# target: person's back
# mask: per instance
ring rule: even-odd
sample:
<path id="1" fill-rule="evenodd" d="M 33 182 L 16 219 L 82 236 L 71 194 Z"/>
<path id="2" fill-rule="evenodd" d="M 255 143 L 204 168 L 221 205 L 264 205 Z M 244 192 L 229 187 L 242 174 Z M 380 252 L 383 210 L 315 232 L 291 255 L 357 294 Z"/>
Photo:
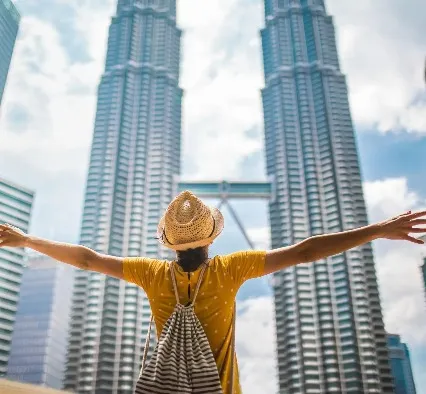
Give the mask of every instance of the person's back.
<path id="1" fill-rule="evenodd" d="M 222 387 L 226 387 L 231 372 L 231 362 L 234 352 L 232 345 L 232 329 L 235 298 L 240 287 L 246 280 L 264 275 L 266 251 L 245 251 L 222 256 L 217 256 L 206 261 L 207 267 L 195 303 L 195 312 L 202 325 L 208 340 L 217 365 Z M 149 299 L 156 326 L 158 338 L 163 330 L 164 325 L 174 310 L 176 302 L 171 279 L 171 263 L 175 270 L 179 299 L 182 304 L 187 305 L 192 301 L 203 264 L 203 261 L 194 272 L 186 272 L 176 261 L 172 262 L 143 258 L 128 258 L 124 259 L 123 271 L 125 280 L 136 284 L 144 289 Z M 234 371 L 235 393 L 240 393 L 237 362 L 235 358 L 234 363 Z"/>

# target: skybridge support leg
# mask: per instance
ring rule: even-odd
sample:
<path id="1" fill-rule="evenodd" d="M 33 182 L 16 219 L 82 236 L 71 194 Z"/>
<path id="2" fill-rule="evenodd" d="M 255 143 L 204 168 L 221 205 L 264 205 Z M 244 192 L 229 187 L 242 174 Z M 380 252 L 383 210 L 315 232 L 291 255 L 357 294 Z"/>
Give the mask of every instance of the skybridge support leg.
<path id="1" fill-rule="evenodd" d="M 223 197 L 221 201 L 218 206 L 218 210 L 219 209 L 223 206 L 221 205 L 226 205 L 228 208 L 233 218 L 238 226 L 246 241 L 250 247 L 251 249 L 255 249 L 254 243 L 252 241 L 245 230 L 244 226 L 243 225 L 236 212 L 226 197 Z"/>

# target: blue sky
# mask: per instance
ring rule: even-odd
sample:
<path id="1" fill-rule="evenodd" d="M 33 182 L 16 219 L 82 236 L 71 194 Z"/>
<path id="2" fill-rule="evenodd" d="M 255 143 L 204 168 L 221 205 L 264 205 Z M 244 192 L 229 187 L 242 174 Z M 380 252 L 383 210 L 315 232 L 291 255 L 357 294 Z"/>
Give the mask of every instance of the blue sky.
<path id="1" fill-rule="evenodd" d="M 0 175 L 37 191 L 31 230 L 36 235 L 77 242 L 96 100 L 96 89 L 103 67 L 108 25 L 114 10 L 114 0 L 20 0 L 15 2 L 22 15 L 22 22 L 0 115 Z M 347 76 L 352 113 L 357 136 L 370 221 L 379 220 L 406 210 L 426 207 L 426 92 L 423 76 L 426 3 L 421 0 L 357 0 L 328 0 L 327 6 L 335 21 L 342 69 Z M 260 91 L 263 85 L 259 31 L 263 24 L 262 17 L 263 7 L 260 0 L 218 0 L 211 2 L 179 0 L 178 23 L 184 30 L 181 86 L 185 89 L 183 116 L 184 176 L 191 179 L 249 178 L 264 178 L 264 169 Z M 423 248 L 406 244 L 379 241 L 374 244 L 379 282 L 387 329 L 401 334 L 411 349 L 418 392 L 426 392 L 426 311 L 418 267 Z M 275 386 L 272 303 L 267 278 L 247 283 L 239 294 L 240 304 L 237 333 L 243 384 L 246 393 L 271 392 Z M 267 211 L 264 202 L 243 203 L 237 202 L 236 207 L 258 247 L 266 247 L 268 242 Z M 227 229 L 216 247 L 222 252 L 248 247 L 225 211 Z M 217 160 L 218 150 L 228 160 Z"/>
<path id="2" fill-rule="evenodd" d="M 398 132 L 378 133 L 374 130 L 367 131 L 358 133 L 358 145 L 364 181 L 372 181 L 387 178 L 404 177 L 407 179 L 409 188 L 426 198 L 426 139 L 424 135 L 413 134 L 409 134 L 405 132 Z"/>

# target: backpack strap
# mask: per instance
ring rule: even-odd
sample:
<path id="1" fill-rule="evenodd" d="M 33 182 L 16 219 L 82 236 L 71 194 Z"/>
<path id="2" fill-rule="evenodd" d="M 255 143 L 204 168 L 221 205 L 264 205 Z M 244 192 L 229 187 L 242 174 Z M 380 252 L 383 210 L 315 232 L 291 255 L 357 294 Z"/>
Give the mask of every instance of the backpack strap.
<path id="1" fill-rule="evenodd" d="M 139 377 L 141 376 L 144 369 L 148 352 L 148 350 L 151 334 L 151 330 L 154 317 L 152 313 L 151 316 L 148 331 L 145 342 L 144 350 L 143 354 L 142 363 L 141 369 Z"/>
<path id="2" fill-rule="evenodd" d="M 199 275 L 199 276 L 195 290 L 193 299 L 191 303 L 191 306 L 194 307 L 197 296 L 200 288 L 201 284 L 205 271 L 208 266 L 208 264 L 203 264 L 203 267 Z"/>
<path id="3" fill-rule="evenodd" d="M 233 314 L 232 325 L 231 344 L 230 344 L 232 355 L 232 359 L 230 373 L 231 378 L 230 379 L 230 383 L 228 384 L 229 388 L 229 394 L 234 394 L 234 388 L 235 384 L 234 380 L 234 366 L 236 354 L 235 343 L 236 316 L 236 304 L 234 301 L 234 309 Z M 191 307 L 195 305 L 195 300 L 196 300 L 203 277 L 205 271 L 209 264 L 205 264 L 200 274 L 196 287 L 193 300 L 191 303 Z"/>
<path id="4" fill-rule="evenodd" d="M 170 273 L 171 275 L 173 288 L 177 304 L 180 304 L 179 296 L 177 288 L 176 277 L 175 275 L 173 262 L 171 263 L 170 264 Z"/>

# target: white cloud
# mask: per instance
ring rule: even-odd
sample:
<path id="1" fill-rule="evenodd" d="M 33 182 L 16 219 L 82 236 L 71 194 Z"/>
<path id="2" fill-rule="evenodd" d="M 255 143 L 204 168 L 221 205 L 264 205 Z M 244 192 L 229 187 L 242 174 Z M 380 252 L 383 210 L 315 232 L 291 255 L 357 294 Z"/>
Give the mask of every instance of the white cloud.
<path id="1" fill-rule="evenodd" d="M 426 247 L 402 241 L 381 241 L 375 242 L 376 264 L 386 327 L 388 331 L 398 333 L 402 335 L 403 340 L 407 341 L 412 352 L 416 352 L 416 348 L 420 346 L 426 347 L 426 310 L 424 306 L 424 292 L 420 270 L 421 256 L 426 251 Z M 426 202 L 408 188 L 406 178 L 397 178 L 373 182 L 367 182 L 364 186 L 365 194 L 371 222 L 383 220 L 405 212 L 409 210 L 415 211 L 419 209 L 424 209 Z"/>
<path id="2" fill-rule="evenodd" d="M 369 217 L 371 222 L 375 221 L 379 221 L 392 216 L 403 213 L 409 210 L 413 210 L 417 208 L 421 205 L 421 199 L 416 192 L 408 189 L 407 178 L 390 178 L 388 179 L 364 183 L 364 194 L 369 210 Z"/>
<path id="3" fill-rule="evenodd" d="M 75 13 L 74 24 L 75 30 L 81 34 L 86 41 L 87 45 L 86 49 L 97 64 L 96 74 L 90 76 L 86 83 L 93 85 L 99 83 L 100 75 L 104 67 L 104 60 L 106 56 L 106 48 L 108 33 L 108 29 L 111 19 L 115 12 L 117 0 L 88 0 L 81 2 L 77 2 L 74 0 L 62 0 L 74 8 Z"/>
<path id="4" fill-rule="evenodd" d="M 191 156 L 191 162 L 196 162 L 196 170 L 191 170 L 190 178 L 234 178 L 241 175 L 241 162 L 246 156 L 262 149 L 263 141 L 258 138 L 250 138 L 245 132 L 254 126 L 261 127 L 261 112 L 260 89 L 262 85 L 260 41 L 258 35 L 261 24 L 262 9 L 260 2 L 246 2 L 243 7 L 240 0 L 205 2 L 195 2 L 191 0 L 180 0 L 179 5 L 179 14 L 180 26 L 184 29 L 183 52 L 182 85 L 185 91 L 183 118 L 184 157 Z"/>
<path id="5" fill-rule="evenodd" d="M 256 228 L 251 228 L 247 230 L 248 235 L 250 239 L 254 244 L 257 250 L 258 249 L 262 249 L 266 250 L 270 248 L 270 228 L 268 227 L 258 227 Z"/>
<path id="6" fill-rule="evenodd" d="M 63 45 L 56 26 L 36 17 L 24 16 L 21 21 L 19 40 L 17 42 L 10 74 L 4 108 L 4 117 L 0 137 L 5 140 L 3 150 L 25 156 L 44 169 L 57 172 L 64 169 L 87 168 L 85 161 L 81 164 L 81 159 L 86 155 L 92 135 L 96 98 L 96 89 L 102 69 L 105 49 L 106 31 L 108 22 L 105 18 L 106 13 L 99 13 L 104 16 L 103 26 L 98 23 L 96 17 L 91 23 L 84 23 L 90 33 L 96 29 L 98 34 L 87 34 L 88 51 L 93 57 L 93 61 L 82 63 L 76 62 L 69 57 Z M 23 106 L 29 118 L 27 124 L 19 130 L 15 129 L 14 118 L 6 115 L 18 105 Z M 88 10 L 86 14 L 77 15 L 80 22 L 91 15 Z M 97 46 L 92 42 L 99 39 Z"/>
<path id="7" fill-rule="evenodd" d="M 23 16 L 9 76 L 2 112 L 0 135 L 0 176 L 22 184 L 36 191 L 36 200 L 33 212 L 33 231 L 42 236 L 56 236 L 62 239 L 77 241 L 84 183 L 87 171 L 89 147 L 92 138 L 96 99 L 96 89 L 103 66 L 108 20 L 105 13 L 99 12 L 92 24 L 84 23 L 91 34 L 87 34 L 88 51 L 93 60 L 82 63 L 70 58 L 62 43 L 57 27 L 49 22 L 33 16 Z M 103 16 L 103 27 L 99 20 L 99 16 Z M 92 14 L 86 11 L 86 19 Z M 97 41 L 96 45 L 91 41 Z"/>
<path id="8" fill-rule="evenodd" d="M 424 16 L 426 12 L 426 2 L 415 0 L 400 1 L 378 0 L 373 1 L 367 0 L 354 1 L 328 0 L 329 12 L 333 15 L 337 30 L 338 45 L 343 71 L 348 77 L 350 92 L 350 101 L 355 122 L 358 127 L 377 128 L 383 132 L 404 129 L 411 132 L 426 133 L 426 97 L 424 93 L 424 50 L 420 37 L 425 36 Z M 420 97 L 424 98 L 420 102 L 416 102 Z"/>
<path id="9" fill-rule="evenodd" d="M 277 391 L 276 366 L 275 343 L 275 324 L 273 308 L 273 301 L 271 297 L 261 297 L 244 301 L 238 304 L 238 316 L 236 328 L 236 338 L 237 354 L 239 362 L 241 384 L 244 393 L 250 394 L 267 393 L 273 393 Z"/>
<path id="10" fill-rule="evenodd" d="M 385 324 L 387 331 L 401 335 L 403 341 L 407 343 L 410 350 L 412 365 L 418 391 L 426 385 L 426 379 L 423 362 L 426 356 L 426 310 L 424 300 L 424 291 L 420 268 L 422 256 L 426 254 L 426 246 L 413 244 L 401 241 L 382 241 L 375 242 L 376 265 Z M 426 207 L 426 201 L 408 188 L 407 180 L 403 178 L 393 178 L 380 181 L 364 183 L 364 189 L 370 218 L 372 222 L 386 219 L 409 210 L 415 211 Z"/>

